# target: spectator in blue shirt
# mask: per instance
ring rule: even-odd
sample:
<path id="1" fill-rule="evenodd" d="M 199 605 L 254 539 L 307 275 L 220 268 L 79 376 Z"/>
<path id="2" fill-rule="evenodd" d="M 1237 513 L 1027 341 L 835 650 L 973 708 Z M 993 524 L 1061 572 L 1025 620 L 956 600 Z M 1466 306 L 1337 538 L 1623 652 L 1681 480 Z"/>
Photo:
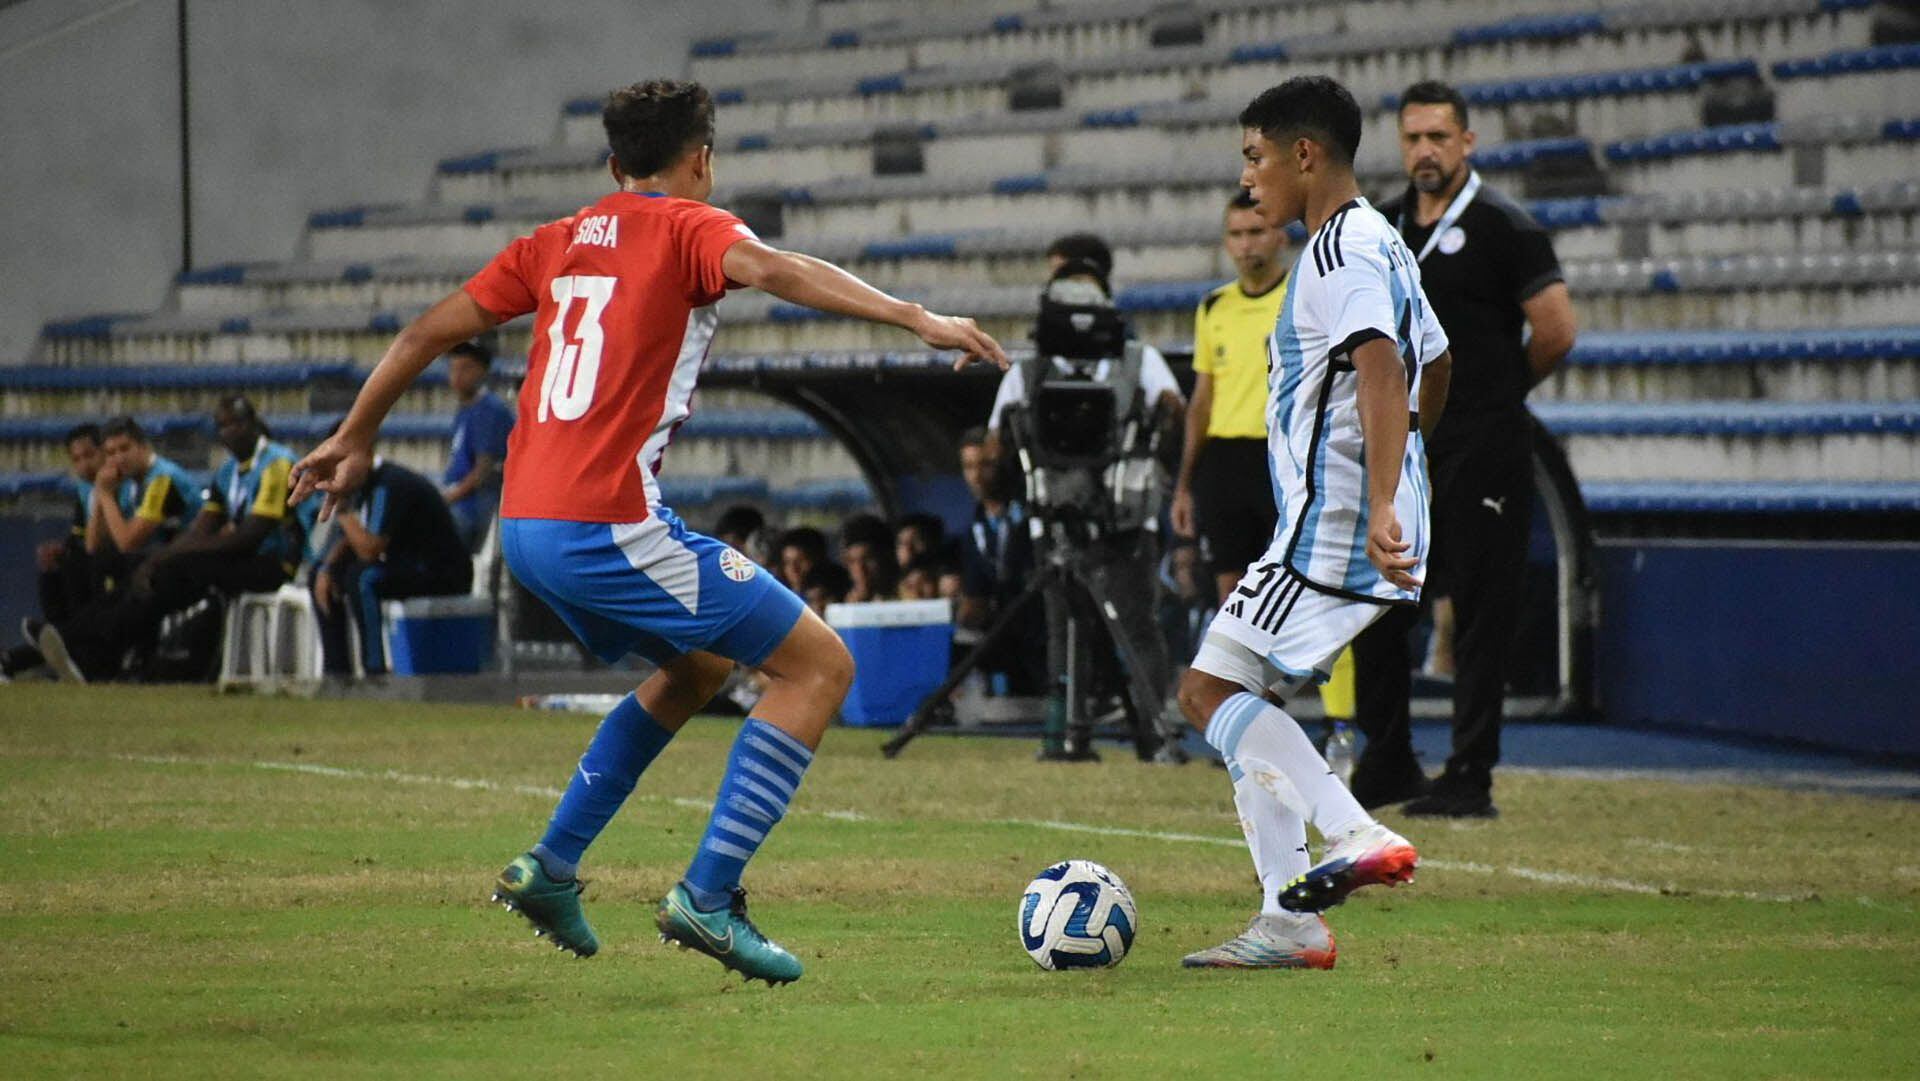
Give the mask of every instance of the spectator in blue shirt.
<path id="1" fill-rule="evenodd" d="M 1000 447 L 983 428 L 974 428 L 962 435 L 960 454 L 963 478 L 977 501 L 972 521 L 962 544 L 962 589 L 956 623 L 970 637 L 978 637 L 1024 593 L 1036 566 L 1025 505 L 1015 494 L 1018 485 L 1000 454 Z M 981 670 L 1004 676 L 1010 693 L 1030 695 L 1042 692 L 1046 674 L 1046 625 L 1043 606 L 1030 603 L 1008 635 L 981 661 Z"/>
<path id="2" fill-rule="evenodd" d="M 70 617 L 41 627 L 37 642 L 46 662 L 64 682 L 117 677 L 128 650 L 150 650 L 163 617 L 192 605 L 211 591 L 227 595 L 275 590 L 294 575 L 322 498 L 317 492 L 293 507 L 288 505 L 295 454 L 284 445 L 271 441 L 252 401 L 237 394 L 219 402 L 213 414 L 218 440 L 230 455 L 202 495 L 200 512 L 178 537 L 139 566 L 129 586 L 113 596 L 92 603 Z"/>
<path id="3" fill-rule="evenodd" d="M 68 430 L 65 440 L 72 468 L 68 479 L 74 499 L 72 526 L 65 535 L 43 541 L 36 548 L 37 580 L 40 616 L 23 619 L 20 630 L 26 642 L 0 653 L 0 683 L 44 663 L 37 645 L 38 635 L 47 622 L 61 619 L 85 606 L 98 592 L 101 582 L 85 545 L 95 485 L 104 461 L 101 430 L 97 424 L 85 423 Z"/>
<path id="4" fill-rule="evenodd" d="M 452 514 L 428 478 L 384 459 L 378 459 L 361 489 L 335 515 L 341 536 L 316 569 L 312 590 L 323 646 L 324 669 L 330 675 L 350 675 L 352 666 L 348 646 L 348 621 L 351 617 L 359 632 L 363 671 L 370 676 L 388 672 L 381 602 L 409 597 L 465 594 L 472 586 L 473 562 L 459 546 Z"/>
<path id="5" fill-rule="evenodd" d="M 86 603 L 96 590 L 98 578 L 92 571 L 84 543 L 92 505 L 92 495 L 96 479 L 104 461 L 101 430 L 98 425 L 89 423 L 76 426 L 67 433 L 66 441 L 71 467 L 70 478 L 75 496 L 73 526 L 66 537 L 41 543 L 37 552 L 41 612 L 46 619 L 59 619 Z"/>
<path id="6" fill-rule="evenodd" d="M 443 495 L 451 508 L 460 539 L 470 554 L 478 549 L 499 507 L 503 465 L 510 433 L 515 423 L 514 409 L 486 389 L 492 359 L 490 351 L 476 343 L 468 342 L 454 346 L 448 353 L 449 382 L 461 404 L 454 421 L 450 454 L 443 480 Z"/>
<path id="7" fill-rule="evenodd" d="M 143 428 L 131 416 L 124 416 L 111 421 L 104 429 L 103 447 L 106 460 L 97 473 L 85 535 L 87 552 L 96 559 L 107 553 L 117 553 L 131 568 L 152 549 L 171 540 L 200 513 L 201 489 L 183 467 L 156 452 Z"/>

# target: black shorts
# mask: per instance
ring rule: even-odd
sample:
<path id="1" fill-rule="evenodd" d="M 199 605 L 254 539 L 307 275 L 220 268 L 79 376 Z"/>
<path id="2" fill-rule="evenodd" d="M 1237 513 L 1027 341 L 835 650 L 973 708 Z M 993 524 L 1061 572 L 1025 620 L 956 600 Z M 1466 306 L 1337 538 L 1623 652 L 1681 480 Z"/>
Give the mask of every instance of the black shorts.
<path id="1" fill-rule="evenodd" d="M 1273 538 L 1277 522 L 1265 440 L 1248 438 L 1212 438 L 1202 447 L 1192 481 L 1197 530 L 1201 540 L 1202 554 L 1212 575 L 1239 575 L 1263 554 Z"/>

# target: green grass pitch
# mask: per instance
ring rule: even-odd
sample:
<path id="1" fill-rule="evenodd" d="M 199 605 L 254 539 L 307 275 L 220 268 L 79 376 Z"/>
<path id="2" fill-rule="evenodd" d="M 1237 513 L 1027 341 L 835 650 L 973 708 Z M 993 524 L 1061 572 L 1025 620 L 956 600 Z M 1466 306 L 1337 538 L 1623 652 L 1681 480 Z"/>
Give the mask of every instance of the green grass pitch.
<path id="1" fill-rule="evenodd" d="M 1341 953 L 1334 973 L 1185 971 L 1178 958 L 1239 930 L 1257 897 L 1223 773 L 1206 766 L 1150 767 L 1116 752 L 1101 766 L 1041 766 L 1015 741 L 926 739 L 886 762 L 873 732 L 832 731 L 790 815 L 747 874 L 757 920 L 809 966 L 801 983 L 771 991 L 657 943 L 650 909 L 691 855 L 734 725 L 696 720 L 665 753 L 583 869 L 603 952 L 586 962 L 556 953 L 486 899 L 494 872 L 535 839 L 597 719 L 508 709 L 216 697 L 200 689 L 0 687 L 0 1074 L 10 1078 L 929 1077 L 1498 1077 L 1875 1078 L 1920 1076 L 1920 805 L 1757 788 L 1508 775 L 1501 780 L 1502 821 L 1464 825 L 1397 822 L 1427 859 L 1411 888 L 1367 891 L 1331 914 Z M 1113 971 L 1044 973 L 1018 948 L 1014 912 L 1022 886 L 1041 866 L 1072 856 L 1102 861 L 1132 886 L 1143 922 L 1131 955 Z"/>

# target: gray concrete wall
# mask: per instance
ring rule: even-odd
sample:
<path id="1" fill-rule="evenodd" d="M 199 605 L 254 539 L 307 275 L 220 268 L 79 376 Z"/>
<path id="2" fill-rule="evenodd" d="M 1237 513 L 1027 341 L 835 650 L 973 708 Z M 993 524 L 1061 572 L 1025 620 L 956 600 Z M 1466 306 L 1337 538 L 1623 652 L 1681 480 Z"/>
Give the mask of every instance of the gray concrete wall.
<path id="1" fill-rule="evenodd" d="M 496 0 L 188 0 L 192 173 L 192 249 L 194 265 L 291 257 L 308 211 L 329 206 L 424 199 L 435 161 L 454 154 L 550 140 L 564 100 L 654 75 L 683 75 L 690 40 L 743 27 L 787 24 L 806 6 L 799 0 L 571 0 L 559 5 Z M 0 9 L 0 363 L 25 358 L 44 320 L 94 312 L 151 310 L 162 302 L 182 252 L 175 0 L 27 0 Z"/>

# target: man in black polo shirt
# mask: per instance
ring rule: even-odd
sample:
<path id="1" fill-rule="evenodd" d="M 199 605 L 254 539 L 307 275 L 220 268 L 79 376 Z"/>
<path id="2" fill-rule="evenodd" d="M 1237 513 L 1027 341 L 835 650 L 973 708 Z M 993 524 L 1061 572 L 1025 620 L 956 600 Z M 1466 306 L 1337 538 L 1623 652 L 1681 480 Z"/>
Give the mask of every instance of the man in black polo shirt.
<path id="1" fill-rule="evenodd" d="M 384 459 L 377 460 L 352 509 L 335 513 L 341 535 L 316 570 L 311 588 L 321 632 L 325 671 L 330 675 L 350 675 L 352 667 L 346 621 L 351 616 L 359 630 L 364 673 L 374 676 L 388 671 L 380 603 L 389 599 L 466 593 L 472 586 L 472 563 L 448 506 L 436 485 L 421 475 Z"/>
<path id="2" fill-rule="evenodd" d="M 1456 89 L 1439 82 L 1420 82 L 1403 94 L 1399 122 L 1403 163 L 1412 183 L 1400 197 L 1379 207 L 1397 226 L 1420 264 L 1423 287 L 1453 345 L 1454 366 L 1447 407 L 1428 445 L 1434 534 L 1426 593 L 1450 598 L 1455 612 L 1453 749 L 1442 775 L 1429 786 L 1411 752 L 1408 709 L 1412 661 L 1407 638 L 1418 613 L 1395 609 L 1356 639 L 1357 722 L 1369 739 L 1351 784 L 1356 797 L 1369 808 L 1408 799 L 1408 814 L 1491 818 L 1491 770 L 1497 761 L 1507 663 L 1521 598 L 1532 503 L 1532 423 L 1524 404 L 1529 389 L 1549 375 L 1574 344 L 1575 321 L 1569 295 L 1548 235 L 1518 203 L 1484 185 L 1467 160 L 1474 146 L 1466 102 Z"/>

